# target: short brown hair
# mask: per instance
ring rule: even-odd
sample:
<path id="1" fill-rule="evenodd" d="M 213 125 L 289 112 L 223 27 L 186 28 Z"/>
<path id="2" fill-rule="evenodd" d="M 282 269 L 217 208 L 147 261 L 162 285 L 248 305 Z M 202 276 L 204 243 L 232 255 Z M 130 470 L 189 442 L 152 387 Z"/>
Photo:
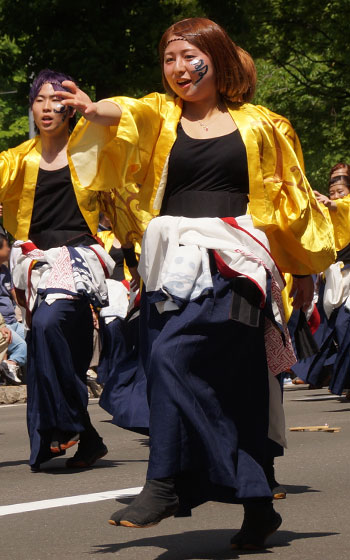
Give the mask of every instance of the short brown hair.
<path id="1" fill-rule="evenodd" d="M 339 162 L 332 167 L 330 171 L 329 180 L 328 186 L 330 187 L 334 184 L 338 182 L 342 179 L 345 180 L 349 187 L 350 183 L 350 165 L 346 163 L 340 162 Z M 343 175 L 338 175 L 332 178 L 333 173 L 338 170 L 342 170 L 342 169 L 345 171 L 341 174 Z"/>
<path id="2" fill-rule="evenodd" d="M 349 179 L 350 177 L 350 168 L 349 164 L 341 162 L 336 164 L 331 168 L 330 173 L 330 178 L 334 172 L 341 169 L 344 169 L 344 175 L 348 175 Z"/>
<path id="3" fill-rule="evenodd" d="M 159 51 L 162 68 L 163 84 L 167 92 L 174 95 L 164 75 L 164 53 L 171 36 L 178 36 L 183 38 L 211 57 L 215 69 L 217 88 L 223 98 L 235 102 L 246 102 L 251 100 L 254 94 L 256 82 L 256 75 L 254 63 L 250 56 L 233 42 L 223 28 L 211 20 L 204 18 L 188 18 L 172 25 L 164 32 L 159 45 Z"/>

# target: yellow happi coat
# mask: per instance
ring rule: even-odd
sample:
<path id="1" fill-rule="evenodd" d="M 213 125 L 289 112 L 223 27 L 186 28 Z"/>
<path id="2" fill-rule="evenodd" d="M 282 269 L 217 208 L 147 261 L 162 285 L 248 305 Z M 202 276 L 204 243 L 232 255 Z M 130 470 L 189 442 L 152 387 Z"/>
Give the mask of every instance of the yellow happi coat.
<path id="1" fill-rule="evenodd" d="M 327 207 L 326 210 L 329 214 L 330 219 L 333 225 L 334 231 L 336 250 L 339 251 L 347 246 L 350 242 L 350 195 L 348 195 L 343 198 L 332 201 L 336 203 L 337 209 L 335 210 L 330 210 L 329 211 Z"/>
<path id="2" fill-rule="evenodd" d="M 305 172 L 304 159 L 301 144 L 299 138 L 290 121 L 285 117 L 275 113 L 265 107 L 259 105 L 257 108 L 266 114 L 277 128 L 285 137 L 294 151 L 298 159 L 301 168 L 304 174 Z M 283 302 L 287 323 L 293 311 L 293 297 L 291 297 L 293 282 L 293 276 L 289 273 L 284 273 L 284 277 L 286 285 L 282 292 Z"/>
<path id="3" fill-rule="evenodd" d="M 81 183 L 77 175 L 75 167 L 79 168 L 80 159 L 88 169 L 92 169 L 92 178 L 98 169 L 96 158 L 98 150 L 98 142 L 106 142 L 109 138 L 110 130 L 98 125 L 96 138 L 88 148 L 89 158 L 85 157 L 86 146 L 82 142 L 77 147 L 77 136 L 73 133 L 69 140 L 67 151 L 72 182 L 78 205 L 85 220 L 93 235 L 97 233 L 100 211 L 105 211 L 113 222 L 116 235 L 122 244 L 132 243 L 139 247 L 142 237 L 150 218 L 148 214 L 138 209 L 138 202 L 137 198 L 139 189 L 136 185 L 124 185 L 123 189 L 116 191 L 116 176 L 103 189 L 110 192 L 104 194 L 104 199 L 100 200 L 100 194 L 94 190 L 87 189 Z M 0 200 L 3 204 L 4 226 L 15 238 L 24 241 L 28 240 L 41 155 L 41 144 L 40 135 L 0 154 Z M 89 160 L 94 151 L 96 159 Z M 118 213 L 118 225 L 116 225 L 116 217 Z M 71 158 L 74 152 L 74 164 Z M 103 185 L 103 176 L 100 181 Z M 113 165 L 109 166 L 114 169 Z"/>
<path id="4" fill-rule="evenodd" d="M 119 127 L 103 127 L 81 119 L 71 135 L 67 151 L 73 186 L 79 207 L 92 233 L 96 234 L 99 210 L 105 211 L 111 220 L 115 234 L 122 244 L 140 241 L 149 220 L 159 213 L 166 185 L 169 154 L 176 139 L 177 126 L 182 114 L 182 100 L 167 95 L 154 93 L 139 99 L 119 97 L 109 99 L 123 109 Z M 322 271 L 334 261 L 335 255 L 333 229 L 321 207 L 317 202 L 305 177 L 300 163 L 287 137 L 273 122 L 273 112 L 249 104 L 227 106 L 239 130 L 247 152 L 249 180 L 249 211 L 256 227 L 261 227 L 268 236 L 272 253 L 282 271 L 297 274 L 307 274 Z M 0 154 L 0 199 L 4 204 L 4 226 L 15 238 L 24 240 L 28 238 L 41 153 L 41 142 L 39 136 Z"/>
<path id="5" fill-rule="evenodd" d="M 303 275 L 322 271 L 334 261 L 335 255 L 333 228 L 317 202 L 303 172 L 302 166 L 286 135 L 274 124 L 272 114 L 268 110 L 248 104 L 238 105 L 228 105 L 228 109 L 239 130 L 247 152 L 249 180 L 249 210 L 255 226 L 263 229 L 268 237 L 274 258 L 282 271 Z M 105 191 L 105 203 L 113 207 L 113 198 L 124 201 L 130 185 L 139 188 L 138 203 L 126 207 L 123 215 L 128 217 L 130 231 L 132 231 L 135 210 L 148 212 L 152 216 L 156 216 L 160 210 L 166 185 L 169 154 L 176 139 L 177 128 L 182 112 L 182 100 L 164 94 L 153 93 L 140 99 L 117 97 L 107 100 L 120 106 L 123 111 L 119 127 L 103 128 L 81 118 L 72 135 L 70 154 L 70 162 L 80 186 L 99 191 Z"/>

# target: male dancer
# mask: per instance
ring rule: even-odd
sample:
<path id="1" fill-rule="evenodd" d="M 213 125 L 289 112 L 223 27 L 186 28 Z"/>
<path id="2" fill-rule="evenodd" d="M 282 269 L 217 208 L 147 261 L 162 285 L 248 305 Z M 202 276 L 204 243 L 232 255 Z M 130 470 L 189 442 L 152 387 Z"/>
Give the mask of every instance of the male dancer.
<path id="1" fill-rule="evenodd" d="M 4 221 L 6 229 L 17 239 L 26 242 L 21 245 L 22 251 L 14 271 L 14 281 L 27 311 L 27 323 L 31 325 L 28 341 L 28 395 L 27 418 L 31 448 L 30 465 L 33 471 L 38 471 L 42 463 L 55 456 L 64 454 L 67 449 L 79 442 L 77 453 L 66 462 L 67 467 L 89 467 L 109 451 L 92 425 L 87 411 L 88 399 L 86 376 L 92 353 L 93 323 L 91 305 L 102 306 L 107 300 L 107 292 L 104 280 L 113 269 L 114 263 L 93 237 L 97 231 L 100 206 L 97 193 L 84 189 L 71 172 L 72 167 L 69 163 L 70 134 L 75 122 L 75 110 L 62 105 L 56 91 L 66 89 L 60 84 L 71 77 L 49 70 L 42 70 L 34 81 L 29 98 L 38 135 L 33 139 L 0 154 L 0 198 L 4 206 Z"/>

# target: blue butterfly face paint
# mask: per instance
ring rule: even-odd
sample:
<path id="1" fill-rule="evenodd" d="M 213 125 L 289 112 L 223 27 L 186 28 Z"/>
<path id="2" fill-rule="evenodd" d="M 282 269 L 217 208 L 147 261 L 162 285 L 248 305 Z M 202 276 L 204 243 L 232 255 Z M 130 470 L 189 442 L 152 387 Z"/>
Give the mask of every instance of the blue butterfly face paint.
<path id="1" fill-rule="evenodd" d="M 197 85 L 203 78 L 207 73 L 208 71 L 208 64 L 205 64 L 203 59 L 196 59 L 190 62 L 190 64 L 195 67 L 192 73 L 193 73 L 198 75 L 198 79 L 195 81 L 194 85 Z"/>

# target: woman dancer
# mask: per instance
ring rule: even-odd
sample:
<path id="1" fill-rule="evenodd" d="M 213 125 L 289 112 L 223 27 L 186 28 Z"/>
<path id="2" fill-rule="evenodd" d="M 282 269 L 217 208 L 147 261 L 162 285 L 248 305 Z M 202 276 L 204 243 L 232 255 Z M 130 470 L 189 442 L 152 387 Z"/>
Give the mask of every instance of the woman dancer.
<path id="1" fill-rule="evenodd" d="M 281 518 L 272 507 L 271 492 L 262 468 L 267 453 L 269 430 L 269 368 L 275 372 L 284 371 L 289 360 L 287 349 L 282 345 L 275 364 L 267 363 L 272 334 L 277 346 L 281 340 L 278 328 L 282 321 L 271 312 L 271 299 L 280 303 L 277 285 L 281 279 L 275 263 L 284 271 L 294 273 L 294 306 L 309 307 L 314 292 L 310 274 L 325 269 L 334 259 L 332 231 L 303 174 L 293 149 L 266 114 L 248 103 L 254 89 L 235 45 L 222 28 L 208 19 L 193 18 L 176 23 L 165 32 L 160 43 L 160 54 L 166 95 L 155 93 L 138 100 L 121 97 L 95 104 L 71 83 L 72 94 L 61 92 L 63 103 L 77 107 L 86 118 L 78 125 L 77 134 L 88 134 L 95 130 L 94 123 L 103 118 L 104 124 L 119 125 L 115 135 L 103 151 L 104 162 L 113 161 L 118 174 L 121 192 L 131 182 L 140 184 L 141 207 L 160 217 L 150 221 L 144 240 L 139 269 L 145 283 L 141 312 L 141 348 L 147 380 L 150 409 L 150 454 L 146 485 L 130 506 L 111 515 L 110 523 L 127 527 L 149 527 L 176 513 L 189 513 L 190 508 L 209 500 L 243 503 L 245 514 L 242 528 L 231 540 L 232 548 L 259 548 L 280 525 Z M 265 347 L 264 328 L 268 323 L 267 342 Z M 97 188 L 93 179 L 86 187 Z"/>

